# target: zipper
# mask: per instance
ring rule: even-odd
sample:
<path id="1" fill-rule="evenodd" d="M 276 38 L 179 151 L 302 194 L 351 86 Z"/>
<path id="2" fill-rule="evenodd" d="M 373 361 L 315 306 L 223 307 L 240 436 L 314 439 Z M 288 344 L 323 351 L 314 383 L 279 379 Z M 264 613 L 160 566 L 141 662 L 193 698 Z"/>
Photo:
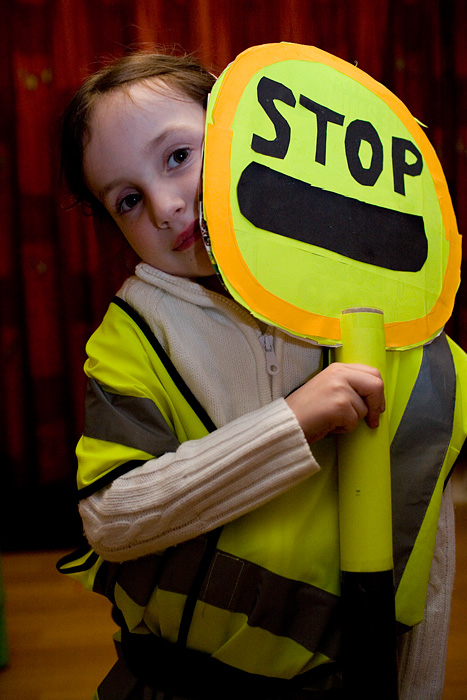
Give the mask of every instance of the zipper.
<path id="1" fill-rule="evenodd" d="M 273 336 L 269 334 L 265 334 L 260 336 L 260 341 L 265 352 L 266 360 L 267 373 L 273 376 L 278 374 L 279 368 L 276 357 L 274 349 L 274 340 Z"/>
<path id="2" fill-rule="evenodd" d="M 274 348 L 274 336 L 270 334 L 261 334 L 261 330 L 257 332 L 266 357 L 266 365 L 267 371 L 270 376 L 276 376 L 280 371 Z M 230 298 L 223 296 L 222 299 L 222 303 L 227 305 L 230 308 L 234 308 L 235 312 L 248 321 L 248 325 L 251 327 L 257 326 L 257 325 L 250 313 L 242 306 Z"/>

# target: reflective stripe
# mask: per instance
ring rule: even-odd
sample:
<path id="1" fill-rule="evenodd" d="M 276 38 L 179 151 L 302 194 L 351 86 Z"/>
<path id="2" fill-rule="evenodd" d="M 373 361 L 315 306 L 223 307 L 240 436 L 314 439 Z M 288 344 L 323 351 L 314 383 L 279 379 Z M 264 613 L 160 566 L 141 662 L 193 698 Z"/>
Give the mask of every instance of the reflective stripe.
<path id="1" fill-rule="evenodd" d="M 423 348 L 423 358 L 419 373 L 398 429 L 391 445 L 391 459 L 393 514 L 393 531 L 395 567 L 394 572 L 397 587 L 414 545 L 440 474 L 452 434 L 456 391 L 456 379 L 453 359 L 446 337 L 443 333 L 431 343 Z"/>
<path id="2" fill-rule="evenodd" d="M 168 452 L 174 452 L 180 444 L 170 429 L 160 411 L 151 399 L 143 397 L 122 396 L 105 391 L 94 379 L 89 379 L 87 387 L 85 402 L 85 418 L 83 430 L 84 436 L 117 443 L 147 452 L 157 457 Z"/>
<path id="3" fill-rule="evenodd" d="M 117 579 L 119 584 L 138 606 L 144 607 L 147 603 L 157 584 L 164 561 L 164 555 L 153 555 L 122 563 L 112 563 L 104 561 L 96 575 L 93 590 L 98 593 L 107 597 L 114 603 L 114 590 Z"/>
<path id="4" fill-rule="evenodd" d="M 259 627 L 275 635 L 292 639 L 313 653 L 318 650 L 334 659 L 338 648 L 336 634 L 337 628 L 333 617 L 339 603 L 339 597 L 304 582 L 289 579 L 276 574 L 251 562 L 239 559 L 223 552 L 217 551 L 205 585 L 201 591 L 200 600 L 222 609 L 246 614 L 249 627 Z M 325 643 L 322 636 L 326 631 L 326 639 Z"/>
<path id="5" fill-rule="evenodd" d="M 312 652 L 320 651 L 330 658 L 335 658 L 339 644 L 337 617 L 339 597 L 304 582 L 287 579 L 251 562 L 236 557 L 217 549 L 199 596 L 200 601 L 234 613 L 241 613 L 247 616 L 249 626 L 261 628 L 275 635 L 288 637 Z M 207 537 L 201 536 L 158 555 L 152 555 L 120 564 L 103 561 L 95 577 L 93 590 L 115 603 L 114 591 L 116 582 L 139 607 L 145 608 L 156 587 L 167 592 L 188 595 L 205 550 Z M 84 571 L 90 562 L 89 558 L 80 569 Z"/>
<path id="6" fill-rule="evenodd" d="M 253 563 L 217 549 L 200 592 L 199 601 L 233 613 L 242 613 L 248 617 L 248 626 L 259 627 L 275 635 L 289 637 L 313 653 L 318 649 L 332 659 L 338 650 L 337 626 L 334 617 L 339 604 L 339 597 L 307 583 L 286 578 Z M 118 571 L 118 584 L 133 601 L 142 607 L 146 606 L 156 586 L 161 590 L 188 596 L 195 573 L 198 569 L 205 549 L 207 537 L 201 536 L 181 544 L 162 555 L 155 555 L 117 565 L 104 564 L 96 579 L 97 591 L 109 596 L 109 583 Z"/>

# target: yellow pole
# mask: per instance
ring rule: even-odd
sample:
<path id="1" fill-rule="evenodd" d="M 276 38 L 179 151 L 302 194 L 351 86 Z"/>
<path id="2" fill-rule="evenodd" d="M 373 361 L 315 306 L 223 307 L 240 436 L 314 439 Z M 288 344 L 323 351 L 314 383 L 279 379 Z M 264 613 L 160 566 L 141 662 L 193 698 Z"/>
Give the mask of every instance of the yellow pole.
<path id="1" fill-rule="evenodd" d="M 389 439 L 387 411 L 381 415 L 378 429 L 370 429 L 363 420 L 354 432 L 339 437 L 338 455 L 339 471 L 339 498 L 341 569 L 345 571 L 380 571 L 393 569 L 391 498 Z M 366 364 L 377 368 L 386 382 L 386 356 L 383 313 L 379 310 L 357 308 L 344 311 L 341 317 L 341 329 L 342 347 L 335 353 L 338 362 Z"/>
<path id="2" fill-rule="evenodd" d="M 388 417 L 386 412 L 380 415 L 379 428 L 370 429 L 364 421 L 352 432 L 338 437 L 338 449 L 340 553 L 342 574 L 342 611 L 343 639 L 342 662 L 345 698 L 357 697 L 361 700 L 398 700 L 393 569 L 390 459 Z M 342 346 L 336 353 L 336 359 L 341 362 L 366 364 L 377 368 L 386 383 L 386 354 L 383 313 L 377 309 L 351 308 L 341 314 L 341 330 Z"/>

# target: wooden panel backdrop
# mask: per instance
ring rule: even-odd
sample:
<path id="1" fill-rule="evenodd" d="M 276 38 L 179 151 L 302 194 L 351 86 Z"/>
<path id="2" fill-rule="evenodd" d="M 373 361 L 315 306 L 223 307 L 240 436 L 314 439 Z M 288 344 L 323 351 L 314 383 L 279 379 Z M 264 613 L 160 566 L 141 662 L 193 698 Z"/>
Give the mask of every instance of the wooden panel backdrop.
<path id="1" fill-rule="evenodd" d="M 78 209 L 67 211 L 57 183 L 57 122 L 61 111 L 86 74 L 100 66 L 103 57 L 120 55 L 131 47 L 150 44 L 181 47 L 196 54 L 207 65 L 219 71 L 242 50 L 255 44 L 285 40 L 314 45 L 353 62 L 392 89 L 428 128 L 428 134 L 444 165 L 462 232 L 467 226 L 467 5 L 464 0 L 1 0 L 0 45 L 0 212 L 1 241 L 0 272 L 1 297 L 0 342 L 2 377 L 0 396 L 1 476 L 0 533 L 2 549 L 71 546 L 81 531 L 72 498 L 75 467 L 74 446 L 81 429 L 84 382 L 82 371 L 85 341 L 99 321 L 122 276 L 106 252 L 98 250 L 89 220 Z M 467 287 L 458 295 L 457 310 L 450 324 L 450 333 L 466 348 Z"/>

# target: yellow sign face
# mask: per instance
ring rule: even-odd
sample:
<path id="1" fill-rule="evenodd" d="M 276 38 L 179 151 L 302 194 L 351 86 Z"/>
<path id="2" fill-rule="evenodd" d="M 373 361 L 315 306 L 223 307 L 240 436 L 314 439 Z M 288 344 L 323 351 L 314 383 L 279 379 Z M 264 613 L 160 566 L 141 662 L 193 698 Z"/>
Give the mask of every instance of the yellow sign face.
<path id="1" fill-rule="evenodd" d="M 461 244 L 445 179 L 434 151 L 417 122 L 394 95 L 356 67 L 315 48 L 291 44 L 270 44 L 247 50 L 230 65 L 216 83 L 209 103 L 206 133 L 204 176 L 204 211 L 215 261 L 230 293 L 258 317 L 289 332 L 331 345 L 340 343 L 340 313 L 349 306 L 379 308 L 384 312 L 387 347 L 404 348 L 422 344 L 436 335 L 451 315 L 460 275 Z"/>

